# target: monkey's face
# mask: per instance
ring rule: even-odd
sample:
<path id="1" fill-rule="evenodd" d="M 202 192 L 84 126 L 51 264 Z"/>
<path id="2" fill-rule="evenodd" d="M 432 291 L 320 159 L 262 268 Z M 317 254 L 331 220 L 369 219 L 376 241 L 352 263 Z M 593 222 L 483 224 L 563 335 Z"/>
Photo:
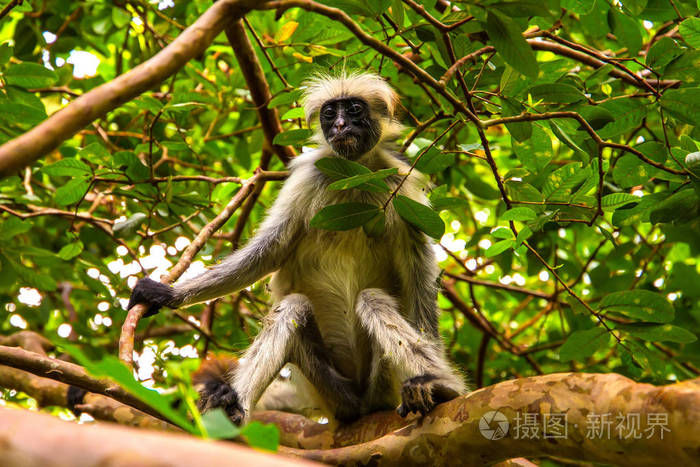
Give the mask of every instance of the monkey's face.
<path id="1" fill-rule="evenodd" d="M 324 137 L 333 150 L 340 156 L 350 159 L 356 159 L 373 148 L 379 140 L 380 134 L 380 125 L 371 115 L 369 106 L 365 100 L 355 97 L 344 97 L 327 101 L 322 106 L 320 112 L 320 122 Z"/>

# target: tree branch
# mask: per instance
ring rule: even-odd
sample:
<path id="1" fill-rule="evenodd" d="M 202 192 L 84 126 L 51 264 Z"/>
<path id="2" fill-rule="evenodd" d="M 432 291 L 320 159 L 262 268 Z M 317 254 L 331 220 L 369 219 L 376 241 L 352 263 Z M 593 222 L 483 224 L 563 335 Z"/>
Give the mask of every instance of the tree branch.
<path id="1" fill-rule="evenodd" d="M 48 357 L 18 348 L 0 345 L 0 364 L 23 370 L 39 376 L 48 378 L 79 387 L 91 392 L 104 395 L 163 420 L 163 416 L 158 412 L 111 381 L 106 379 L 95 379 L 89 376 L 83 367 L 70 363 Z"/>
<path id="2" fill-rule="evenodd" d="M 700 430 L 700 379 L 660 387 L 634 382 L 618 374 L 588 374 L 560 373 L 502 382 L 440 405 L 424 417 L 417 417 L 406 426 L 372 441 L 321 450 L 281 449 L 282 453 L 335 465 L 425 465 L 444 466 L 455 465 L 456 459 L 462 465 L 484 465 L 516 457 L 535 457 L 552 456 L 621 465 L 656 466 L 661 465 L 690 465 L 696 462 L 697 434 Z M 525 414 L 535 416 L 541 426 L 545 415 L 565 414 L 566 437 L 554 438 L 544 437 L 542 431 L 536 437 L 516 436 L 517 416 L 522 421 Z M 501 412 L 509 422 L 509 432 L 501 440 L 490 440 L 479 432 L 480 418 L 493 409 Z M 640 414 L 639 438 L 615 431 L 617 415 L 627 416 L 627 414 Z M 592 436 L 589 429 L 593 415 L 612 415 L 611 436 Z M 659 416 L 665 422 L 651 431 L 649 421 Z M 375 425 L 368 425 L 364 430 L 378 434 L 383 430 Z"/>
<path id="3" fill-rule="evenodd" d="M 56 467 L 70 465 L 77 465 L 85 467 L 96 467 L 108 465 L 167 465 L 172 467 L 213 466 L 235 465 L 242 467 L 273 467 L 315 465 L 307 461 L 286 459 L 269 453 L 265 453 L 229 442 L 201 440 L 184 434 L 157 432 L 105 424 L 94 424 L 80 425 L 63 421 L 53 416 L 22 410 L 0 407 L 0 438 L 2 445 L 0 452 L 0 463 L 5 467 L 22 467 L 31 466 Z"/>
<path id="4" fill-rule="evenodd" d="M 274 137 L 283 131 L 276 107 L 269 110 L 267 106 L 272 97 L 269 86 L 258 58 L 245 30 L 243 20 L 239 19 L 231 22 L 225 30 L 228 39 L 234 52 L 258 113 L 264 134 L 268 143 L 277 156 L 286 164 L 296 155 L 292 147 L 273 144 Z"/>

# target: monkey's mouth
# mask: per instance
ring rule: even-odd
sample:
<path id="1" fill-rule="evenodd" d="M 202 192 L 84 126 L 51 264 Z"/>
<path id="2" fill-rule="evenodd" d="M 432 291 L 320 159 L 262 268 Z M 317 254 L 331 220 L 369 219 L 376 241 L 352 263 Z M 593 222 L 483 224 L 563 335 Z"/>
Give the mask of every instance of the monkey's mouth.
<path id="1" fill-rule="evenodd" d="M 355 135 L 348 132 L 338 134 L 332 137 L 330 141 L 333 145 L 342 146 L 349 146 L 357 144 L 357 138 Z"/>

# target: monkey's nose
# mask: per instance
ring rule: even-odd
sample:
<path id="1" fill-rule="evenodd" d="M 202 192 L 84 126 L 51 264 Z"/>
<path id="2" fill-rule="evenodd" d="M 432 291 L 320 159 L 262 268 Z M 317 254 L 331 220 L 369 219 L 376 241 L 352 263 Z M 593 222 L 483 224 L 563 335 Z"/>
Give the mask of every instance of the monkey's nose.
<path id="1" fill-rule="evenodd" d="M 345 127 L 346 125 L 344 119 L 340 118 L 337 118 L 334 123 L 334 127 L 339 130 Z"/>

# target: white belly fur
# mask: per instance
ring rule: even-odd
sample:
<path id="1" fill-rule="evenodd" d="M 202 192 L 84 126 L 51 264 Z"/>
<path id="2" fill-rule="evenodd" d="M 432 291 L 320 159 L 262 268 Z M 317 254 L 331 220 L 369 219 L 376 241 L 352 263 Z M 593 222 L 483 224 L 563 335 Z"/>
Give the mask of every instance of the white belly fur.
<path id="1" fill-rule="evenodd" d="M 311 229 L 293 251 L 272 280 L 271 287 L 275 301 L 291 293 L 302 293 L 311 300 L 315 317 L 325 344 L 338 368 L 344 375 L 360 382 L 366 378 L 369 364 L 369 343 L 356 322 L 355 303 L 359 292 L 368 288 L 380 288 L 392 294 L 398 293 L 398 277 L 394 274 L 390 249 L 385 240 L 368 238 L 361 229 L 339 232 Z"/>

